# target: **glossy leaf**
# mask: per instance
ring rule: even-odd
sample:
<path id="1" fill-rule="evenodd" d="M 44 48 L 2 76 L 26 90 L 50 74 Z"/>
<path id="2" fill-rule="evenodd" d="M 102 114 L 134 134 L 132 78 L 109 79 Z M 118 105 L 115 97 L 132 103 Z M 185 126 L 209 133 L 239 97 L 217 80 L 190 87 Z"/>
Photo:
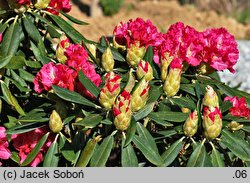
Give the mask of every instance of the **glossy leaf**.
<path id="1" fill-rule="evenodd" d="M 26 166 L 31 163 L 40 151 L 43 146 L 45 143 L 49 135 L 49 132 L 45 134 L 39 141 L 34 148 L 33 148 L 24 161 L 21 165 L 22 166 Z"/>
<path id="2" fill-rule="evenodd" d="M 61 14 L 67 18 L 69 20 L 74 23 L 81 25 L 87 25 L 89 24 L 85 22 L 77 19 L 68 14 L 63 12 L 64 11 L 60 11 L 60 15 Z"/>
<path id="3" fill-rule="evenodd" d="M 20 77 L 27 81 L 32 82 L 33 82 L 34 77 L 35 76 L 30 73 L 22 69 L 19 69 L 19 73 Z"/>
<path id="4" fill-rule="evenodd" d="M 126 138 L 124 146 L 125 148 L 129 143 L 130 145 L 130 143 L 132 140 L 135 134 L 136 130 L 136 125 L 137 127 L 136 122 L 136 121 L 133 117 L 131 120 L 131 124 L 130 125 L 126 131 Z"/>
<path id="5" fill-rule="evenodd" d="M 100 92 L 100 90 L 88 77 L 84 74 L 82 70 L 80 70 L 78 74 L 78 77 L 80 81 L 87 90 L 97 98 Z"/>
<path id="6" fill-rule="evenodd" d="M 42 51 L 40 50 L 39 49 L 31 40 L 30 44 L 31 42 L 31 48 L 34 54 L 35 58 L 43 64 L 46 64 L 50 62 L 50 59 L 43 55 Z M 31 62 L 30 64 L 32 64 Z M 27 62 L 26 63 L 27 65 Z"/>
<path id="7" fill-rule="evenodd" d="M 124 167 L 138 167 L 138 160 L 133 148 L 131 144 L 127 145 L 126 147 L 122 148 L 121 163 L 123 168 Z"/>
<path id="8" fill-rule="evenodd" d="M 157 101 L 163 93 L 163 89 L 162 86 L 157 86 L 151 85 L 150 87 L 148 100 L 147 103 L 151 103 Z"/>
<path id="9" fill-rule="evenodd" d="M 153 48 L 154 47 L 150 46 L 148 47 L 143 59 L 148 62 L 149 62 L 149 63 L 151 66 L 153 70 L 153 74 L 154 78 L 159 79 L 159 75 L 156 67 L 159 67 L 154 63 L 153 58 L 154 55 Z"/>
<path id="10" fill-rule="evenodd" d="M 225 129 L 223 129 L 222 132 L 222 138 L 221 143 L 226 146 L 226 147 L 232 151 L 232 153 L 239 157 L 241 159 L 246 161 L 250 161 L 250 145 L 246 141 L 232 133 Z M 235 145 L 236 144 L 238 145 Z"/>
<path id="11" fill-rule="evenodd" d="M 13 56 L 9 62 L 5 67 L 5 68 L 10 69 L 19 69 L 24 67 L 25 66 L 25 62 L 26 60 L 24 56 Z"/>
<path id="12" fill-rule="evenodd" d="M 180 89 L 181 90 L 186 92 L 194 96 L 196 96 L 195 89 L 195 85 L 193 84 L 181 84 Z"/>
<path id="13" fill-rule="evenodd" d="M 213 149 L 211 155 L 211 160 L 213 167 L 225 167 L 224 161 L 223 160 L 219 151 L 213 147 Z"/>
<path id="14" fill-rule="evenodd" d="M 52 85 L 53 90 L 54 90 L 56 95 L 57 95 L 61 98 L 67 101 L 80 104 L 87 106 L 93 107 L 96 108 L 101 108 L 95 104 L 82 96 L 79 94 L 75 92 L 68 90 L 64 88 L 59 87 L 54 85 L 53 87 Z"/>
<path id="15" fill-rule="evenodd" d="M 23 24 L 26 31 L 31 39 L 38 43 L 42 38 L 37 28 L 34 24 L 35 23 L 31 21 L 30 18 L 31 18 L 30 16 L 26 16 L 26 17 L 21 20 L 23 20 Z"/>
<path id="16" fill-rule="evenodd" d="M 206 158 L 206 152 L 205 148 L 204 143 L 200 143 L 202 144 L 197 145 L 189 158 L 187 165 L 187 167 L 203 167 L 205 166 Z"/>
<path id="17" fill-rule="evenodd" d="M 163 166 L 167 166 L 169 165 L 175 160 L 183 146 L 183 142 L 182 142 L 184 138 L 182 138 L 178 140 L 171 145 L 161 156 L 163 160 L 164 164 L 163 162 Z"/>
<path id="18" fill-rule="evenodd" d="M 174 130 L 165 130 L 157 132 L 159 134 L 165 137 L 170 137 L 178 133 Z"/>
<path id="19" fill-rule="evenodd" d="M 148 114 L 152 112 L 155 105 L 155 102 L 151 102 L 153 103 L 150 103 L 146 105 L 140 110 L 133 115 L 136 121 L 138 121 L 148 116 Z"/>
<path id="20" fill-rule="evenodd" d="M 43 165 L 43 167 L 56 167 L 58 166 L 59 158 L 59 154 L 58 147 L 57 138 L 55 138 L 55 140 L 53 142 L 50 146 L 44 158 Z"/>
<path id="21" fill-rule="evenodd" d="M 92 114 L 90 115 L 85 117 L 81 120 L 76 123 L 73 124 L 76 126 L 83 126 L 87 128 L 92 128 L 99 124 L 102 120 L 103 118 L 104 117 L 99 114 Z"/>
<path id="22" fill-rule="evenodd" d="M 45 125 L 42 123 L 27 123 L 29 124 L 16 125 L 10 128 L 6 131 L 6 134 L 19 134 L 28 132 L 41 127 Z"/>
<path id="23" fill-rule="evenodd" d="M 189 114 L 180 112 L 165 111 L 161 111 L 159 112 L 152 112 L 148 115 L 150 119 L 151 118 L 160 120 L 164 120 L 174 122 L 183 122 L 187 119 Z"/>
<path id="24" fill-rule="evenodd" d="M 185 107 L 191 109 L 189 110 L 193 110 L 196 109 L 196 105 L 193 100 L 185 97 L 180 97 L 182 98 L 172 98 L 171 101 L 175 104 L 181 107 Z"/>
<path id="25" fill-rule="evenodd" d="M 0 56 L 0 69 L 6 66 L 10 61 L 12 57 L 13 56 L 9 55 L 7 56 Z"/>
<path id="26" fill-rule="evenodd" d="M 106 137 L 103 141 L 101 145 L 96 149 L 92 157 L 90 164 L 91 167 L 104 167 L 110 155 L 113 145 L 114 141 L 114 138 L 111 134 L 110 136 Z"/>

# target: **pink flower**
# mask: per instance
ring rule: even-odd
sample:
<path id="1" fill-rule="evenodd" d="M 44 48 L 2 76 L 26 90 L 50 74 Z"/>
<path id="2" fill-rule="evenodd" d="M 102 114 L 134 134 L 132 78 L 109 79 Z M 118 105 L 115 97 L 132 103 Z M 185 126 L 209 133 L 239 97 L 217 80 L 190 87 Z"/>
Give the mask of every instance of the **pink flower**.
<path id="1" fill-rule="evenodd" d="M 56 65 L 52 62 L 49 63 L 44 65 L 41 69 L 37 74 L 33 81 L 34 85 L 34 89 L 37 93 L 41 93 L 44 90 L 48 91 L 51 90 L 53 84 L 61 87 L 66 88 L 73 91 L 74 89 L 74 81 L 77 75 L 77 74 L 74 70 L 69 68 L 68 66 L 61 64 Z"/>
<path id="2" fill-rule="evenodd" d="M 219 115 L 219 116 L 222 120 L 222 114 L 219 108 L 217 107 L 216 106 L 212 112 L 209 108 L 210 107 L 205 106 L 203 110 L 203 115 L 205 116 L 209 115 L 208 116 L 211 120 L 213 123 L 215 120 L 215 116 L 218 115 Z"/>
<path id="3" fill-rule="evenodd" d="M 232 35 L 224 28 L 219 28 L 217 29 L 207 29 L 207 30 L 203 32 L 203 50 L 201 55 L 203 63 L 204 62 L 209 63 L 212 68 L 219 71 L 227 69 L 231 72 L 233 73 L 236 71 L 232 68 L 237 62 L 239 56 L 239 52 L 237 48 L 237 44 L 235 40 L 233 35 Z"/>
<path id="4" fill-rule="evenodd" d="M 4 159 L 5 160 L 10 158 L 11 154 L 10 150 L 8 148 L 9 145 L 8 140 L 6 136 L 5 131 L 6 131 L 4 127 L 0 127 L 0 159 Z M 2 165 L 1 161 L 0 163 L 0 167 Z"/>
<path id="5" fill-rule="evenodd" d="M 227 96 L 228 97 L 225 97 L 224 101 L 230 101 L 232 104 L 234 106 L 229 109 L 230 113 L 234 116 L 243 117 L 250 119 L 250 110 L 247 106 L 247 105 L 246 101 L 244 97 L 240 98 L 236 97 L 238 96 L 231 97 Z"/>
<path id="6" fill-rule="evenodd" d="M 20 5 L 29 5 L 30 4 L 30 0 L 15 0 L 17 4 L 18 3 Z"/>
<path id="7" fill-rule="evenodd" d="M 70 44 L 70 46 L 66 48 L 65 54 L 67 58 L 66 64 L 71 67 L 77 70 L 78 71 L 85 67 L 86 67 L 87 60 L 88 58 L 88 54 L 84 47 L 78 44 Z"/>
<path id="8" fill-rule="evenodd" d="M 47 127 L 38 128 L 32 131 L 20 134 L 16 134 L 12 135 L 12 139 L 14 148 L 19 152 L 20 162 L 22 164 L 28 155 L 36 145 L 39 141 L 49 130 L 50 129 L 46 126 Z M 40 151 L 35 158 L 29 165 L 29 166 L 36 167 L 43 159 L 43 154 L 46 153 L 52 142 L 52 138 L 50 135 L 47 140 L 43 146 L 40 150 Z"/>
<path id="9" fill-rule="evenodd" d="M 136 42 L 140 42 L 140 46 L 144 46 L 146 47 L 151 46 L 155 46 L 161 44 L 162 38 L 161 39 L 161 34 L 158 33 L 157 28 L 153 25 L 151 21 L 149 20 L 144 21 L 142 18 L 138 18 L 134 20 L 130 19 L 129 22 L 125 23 L 125 24 L 121 22 L 120 25 L 116 26 L 114 30 L 114 34 L 116 42 L 121 45 L 127 45 L 129 48 L 131 44 L 135 44 Z"/>
<path id="10" fill-rule="evenodd" d="M 2 41 L 2 33 L 0 33 L 0 44 Z"/>
<path id="11" fill-rule="evenodd" d="M 67 13 L 68 12 L 72 9 L 71 8 L 70 0 L 51 0 L 49 4 L 49 8 L 47 8 L 48 11 L 54 14 L 58 15 L 59 14 L 59 10 L 60 12 L 62 9 L 62 11 Z"/>

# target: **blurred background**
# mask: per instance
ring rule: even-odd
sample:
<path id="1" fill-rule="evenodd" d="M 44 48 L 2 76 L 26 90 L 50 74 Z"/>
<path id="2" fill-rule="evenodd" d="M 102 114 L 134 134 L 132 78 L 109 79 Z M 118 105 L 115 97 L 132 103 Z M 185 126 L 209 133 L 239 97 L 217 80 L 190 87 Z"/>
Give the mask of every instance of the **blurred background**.
<path id="1" fill-rule="evenodd" d="M 225 82 L 233 87 L 237 87 L 250 93 L 250 9 L 250 0 L 71 0 L 73 3 L 73 7 L 70 14 L 77 18 L 89 23 L 89 25 L 83 26 L 76 26 L 76 29 L 82 33 L 87 38 L 91 40 L 97 41 L 102 35 L 111 36 L 114 28 L 119 22 L 126 22 L 130 19 L 141 17 L 145 19 L 149 19 L 157 26 L 159 31 L 166 32 L 170 25 L 178 21 L 181 21 L 188 25 L 192 26 L 198 30 L 202 31 L 209 27 L 225 27 L 230 33 L 234 35 L 237 40 L 240 53 L 239 61 L 235 67 L 237 73 L 233 74 L 226 71 L 220 73 L 223 82 Z"/>

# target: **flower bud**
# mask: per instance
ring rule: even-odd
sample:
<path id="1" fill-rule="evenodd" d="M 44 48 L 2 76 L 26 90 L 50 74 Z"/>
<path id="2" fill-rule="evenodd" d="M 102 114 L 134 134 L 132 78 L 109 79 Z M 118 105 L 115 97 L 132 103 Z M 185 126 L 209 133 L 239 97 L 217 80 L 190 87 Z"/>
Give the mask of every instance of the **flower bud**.
<path id="1" fill-rule="evenodd" d="M 50 128 L 52 132 L 57 133 L 61 131 L 63 127 L 63 124 L 61 118 L 57 112 L 55 111 L 57 110 L 53 110 L 50 116 L 49 124 L 49 128 Z"/>
<path id="2" fill-rule="evenodd" d="M 204 95 L 203 101 L 203 105 L 209 107 L 219 107 L 219 102 L 218 97 L 216 93 L 212 87 L 208 85 L 207 84 L 206 90 L 205 97 Z"/>
<path id="3" fill-rule="evenodd" d="M 181 79 L 182 67 L 182 63 L 177 60 L 173 60 L 171 63 L 169 72 L 165 80 L 163 88 L 164 91 L 167 96 L 167 97 L 171 97 L 177 94 L 178 90 L 179 91 Z"/>
<path id="4" fill-rule="evenodd" d="M 199 66 L 198 68 L 198 72 L 199 74 L 208 75 L 214 72 L 215 70 L 208 64 L 210 63 L 206 63 L 202 62 Z"/>
<path id="5" fill-rule="evenodd" d="M 148 83 L 148 81 L 147 81 L 143 78 L 137 85 L 134 91 L 133 90 L 132 99 L 132 111 L 135 112 L 139 110 L 143 107 L 144 107 L 146 103 L 148 98 L 148 94 L 150 87 Z"/>
<path id="6" fill-rule="evenodd" d="M 118 44 L 115 39 L 115 35 L 113 38 L 113 44 L 114 48 L 115 48 L 120 52 L 124 52 L 126 50 L 126 46 Z"/>
<path id="7" fill-rule="evenodd" d="M 140 79 L 144 77 L 145 80 L 147 81 L 151 81 L 153 78 L 153 70 L 150 64 L 148 64 L 150 63 L 143 60 L 141 60 L 140 63 L 139 63 L 137 68 L 136 71 L 137 78 Z"/>
<path id="8" fill-rule="evenodd" d="M 184 132 L 185 135 L 191 137 L 197 132 L 198 126 L 198 114 L 196 110 L 192 113 L 190 113 L 189 117 L 187 119 L 184 124 L 183 128 Z"/>
<path id="9" fill-rule="evenodd" d="M 190 109 L 185 107 L 182 107 L 181 110 L 183 113 L 190 113 Z"/>
<path id="10" fill-rule="evenodd" d="M 165 57 L 166 58 L 162 59 L 161 64 L 161 80 L 164 81 L 165 81 L 166 78 L 168 74 L 168 70 L 169 66 L 173 59 L 173 57 L 168 55 L 170 54 L 169 53 L 165 53 Z"/>
<path id="11" fill-rule="evenodd" d="M 128 93 L 125 89 L 117 98 L 114 104 L 113 111 L 114 117 L 114 124 L 118 130 L 124 131 L 129 127 L 131 120 L 132 115 L 131 106 L 131 97 L 130 93 Z"/>
<path id="12" fill-rule="evenodd" d="M 93 44 L 87 44 L 87 47 L 92 55 L 93 55 L 94 58 L 96 58 L 96 46 Z M 89 60 L 93 62 L 93 61 L 89 55 Z"/>
<path id="13" fill-rule="evenodd" d="M 124 89 L 125 90 L 128 92 L 131 92 L 134 87 L 135 83 L 136 82 L 135 77 L 133 73 L 133 69 L 131 68 L 128 74 L 128 79 Z"/>
<path id="14" fill-rule="evenodd" d="M 206 138 L 208 138 L 212 140 L 219 136 L 221 132 L 222 126 L 222 116 L 221 112 L 218 107 L 214 108 L 215 107 L 207 108 L 209 107 L 204 107 L 203 118 L 202 125 L 204 130 L 204 134 Z"/>
<path id="15" fill-rule="evenodd" d="M 244 125 L 239 123 L 235 121 L 230 122 L 227 126 L 229 128 L 234 131 L 241 130 L 239 129 L 243 128 Z"/>
<path id="16" fill-rule="evenodd" d="M 140 43 L 138 42 L 130 46 L 130 48 L 128 48 L 127 52 L 126 59 L 129 64 L 133 66 L 137 66 L 139 63 L 143 58 L 146 52 L 146 48 L 143 46 L 140 47 Z"/>
<path id="17" fill-rule="evenodd" d="M 102 63 L 101 61 L 102 66 L 106 72 L 109 72 L 113 70 L 115 62 L 113 56 L 112 52 L 111 51 L 110 47 L 107 47 L 107 48 L 104 52 L 102 56 Z"/>
<path id="18" fill-rule="evenodd" d="M 113 73 L 115 72 L 110 72 L 108 73 L 107 73 L 105 77 L 106 77 L 105 84 L 101 90 L 99 98 L 99 101 L 102 106 L 107 109 L 111 109 L 114 103 L 116 98 L 120 92 L 120 85 L 121 79 L 120 75 Z"/>
<path id="19" fill-rule="evenodd" d="M 64 63 L 66 62 L 67 58 L 65 55 L 66 48 L 67 49 L 70 45 L 70 41 L 66 36 L 65 34 L 62 34 L 61 38 L 60 36 L 60 41 L 57 47 L 56 52 L 56 56 L 59 62 Z"/>
<path id="20" fill-rule="evenodd" d="M 19 14 L 20 13 L 22 13 L 26 11 L 30 5 L 30 1 L 28 0 L 28 1 L 12 0 L 7 0 L 10 8 L 13 9 L 14 9 L 15 12 Z"/>
<path id="21" fill-rule="evenodd" d="M 32 0 L 33 4 L 34 4 L 35 8 L 39 9 L 43 9 L 47 8 L 51 0 Z"/>

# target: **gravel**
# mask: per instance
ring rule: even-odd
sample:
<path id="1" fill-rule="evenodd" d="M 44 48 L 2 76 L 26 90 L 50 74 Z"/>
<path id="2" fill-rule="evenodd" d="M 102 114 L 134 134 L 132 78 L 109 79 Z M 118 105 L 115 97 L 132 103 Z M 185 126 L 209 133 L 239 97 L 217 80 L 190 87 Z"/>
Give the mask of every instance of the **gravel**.
<path id="1" fill-rule="evenodd" d="M 229 86 L 234 87 L 240 86 L 239 89 L 243 90 L 249 93 L 250 93 L 250 41 L 242 40 L 236 42 L 238 42 L 238 47 L 240 54 L 239 59 L 237 63 L 234 68 L 237 71 L 233 74 L 228 71 L 220 72 L 219 71 L 220 78 L 221 76 L 221 81 L 227 83 Z"/>

